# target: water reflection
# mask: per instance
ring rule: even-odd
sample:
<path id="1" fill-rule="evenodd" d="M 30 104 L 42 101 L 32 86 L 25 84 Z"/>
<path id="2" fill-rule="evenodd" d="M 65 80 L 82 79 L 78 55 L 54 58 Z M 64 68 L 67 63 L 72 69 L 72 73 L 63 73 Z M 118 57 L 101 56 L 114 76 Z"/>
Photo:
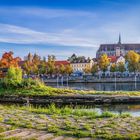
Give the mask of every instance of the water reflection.
<path id="1" fill-rule="evenodd" d="M 80 106 L 79 108 L 89 111 L 97 111 L 99 114 L 105 111 L 110 111 L 110 112 L 118 114 L 127 113 L 131 114 L 133 116 L 140 116 L 140 104 L 121 104 L 117 105 L 100 105 L 90 106 L 84 107 Z"/>
<path id="2" fill-rule="evenodd" d="M 55 83 L 47 83 L 47 85 L 55 87 L 64 88 L 70 88 L 80 90 L 90 90 L 105 91 L 115 91 L 115 89 L 119 91 L 119 90 L 126 91 L 133 91 L 138 90 L 136 91 L 140 90 L 140 82 L 139 84 L 138 82 L 136 87 L 135 83 L 116 83 L 116 87 L 115 88 L 115 83 L 71 83 L 67 84 L 69 85 L 65 84 L 62 86 L 60 85 L 62 84 L 58 85 Z"/>

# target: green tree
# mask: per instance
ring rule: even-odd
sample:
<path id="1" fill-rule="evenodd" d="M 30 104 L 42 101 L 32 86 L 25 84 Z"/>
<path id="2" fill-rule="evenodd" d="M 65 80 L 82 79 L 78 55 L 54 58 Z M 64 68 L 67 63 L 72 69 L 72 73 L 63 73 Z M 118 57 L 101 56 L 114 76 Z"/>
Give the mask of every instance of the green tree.
<path id="1" fill-rule="evenodd" d="M 5 86 L 6 84 L 8 88 L 9 87 L 11 86 L 12 87 L 17 87 L 19 83 L 20 85 L 22 81 L 22 70 L 21 69 L 17 67 L 18 68 L 12 67 L 11 66 L 8 70 L 6 77 L 4 79 Z"/>
<path id="2" fill-rule="evenodd" d="M 110 63 L 110 61 L 107 55 L 105 54 L 103 54 L 99 59 L 98 63 L 101 70 L 104 72 L 106 71 Z"/>

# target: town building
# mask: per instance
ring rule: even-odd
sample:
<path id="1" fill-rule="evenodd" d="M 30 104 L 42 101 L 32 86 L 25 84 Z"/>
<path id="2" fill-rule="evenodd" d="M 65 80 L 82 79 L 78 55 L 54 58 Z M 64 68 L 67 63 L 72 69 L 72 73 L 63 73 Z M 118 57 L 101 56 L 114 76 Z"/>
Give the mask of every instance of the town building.
<path id="1" fill-rule="evenodd" d="M 119 39 L 118 43 L 114 44 L 101 44 L 98 50 L 97 49 L 96 58 L 99 58 L 101 55 L 106 54 L 109 56 L 115 56 L 117 57 L 124 56 L 126 55 L 128 51 L 133 50 L 138 53 L 140 53 L 140 44 L 127 44 L 121 43 L 121 37 L 119 34 Z"/>
<path id="2" fill-rule="evenodd" d="M 108 56 L 109 59 L 111 64 L 113 63 L 117 64 L 121 62 L 121 63 L 125 64 L 125 58 L 122 56 L 116 57 L 118 56 Z"/>
<path id="3" fill-rule="evenodd" d="M 65 60 L 61 60 L 63 61 L 55 61 L 55 66 L 57 67 L 61 67 L 61 65 L 68 66 L 66 65 L 70 65 L 70 62 Z"/>
<path id="4" fill-rule="evenodd" d="M 78 72 L 76 71 L 83 72 L 85 68 L 92 68 L 94 62 L 92 62 L 94 61 L 90 59 L 86 59 L 82 61 L 74 61 L 70 63 L 72 64 L 70 64 L 73 70 L 73 72 Z"/>

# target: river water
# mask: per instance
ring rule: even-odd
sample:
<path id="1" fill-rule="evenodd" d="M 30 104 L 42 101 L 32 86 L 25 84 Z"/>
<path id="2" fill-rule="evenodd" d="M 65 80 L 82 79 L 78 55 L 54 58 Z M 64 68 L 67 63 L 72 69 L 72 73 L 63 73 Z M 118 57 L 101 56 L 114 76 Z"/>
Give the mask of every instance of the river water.
<path id="1" fill-rule="evenodd" d="M 109 111 L 116 114 L 127 113 L 129 113 L 131 115 L 137 117 L 135 116 L 139 117 L 138 116 L 140 117 L 140 104 L 119 104 L 115 105 L 101 105 L 89 106 L 81 108 L 82 109 L 89 111 L 97 111 L 99 114 L 105 111 Z"/>
<path id="2" fill-rule="evenodd" d="M 66 84 L 60 85 L 62 84 L 52 83 L 48 83 L 46 84 L 53 87 L 64 88 L 68 88 L 80 90 L 89 90 L 104 91 L 116 91 L 114 90 L 121 91 L 140 91 L 140 83 L 69 83 L 68 85 Z"/>

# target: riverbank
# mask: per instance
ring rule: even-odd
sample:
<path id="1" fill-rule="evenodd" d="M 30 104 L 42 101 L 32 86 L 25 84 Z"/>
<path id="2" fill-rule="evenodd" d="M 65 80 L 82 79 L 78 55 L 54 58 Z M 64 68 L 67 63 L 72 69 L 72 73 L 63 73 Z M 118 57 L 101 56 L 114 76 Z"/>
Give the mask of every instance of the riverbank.
<path id="1" fill-rule="evenodd" d="M 133 104 L 140 103 L 140 96 L 127 96 L 109 95 L 68 95 L 50 96 L 45 96 L 47 95 L 39 96 L 25 96 L 19 95 L 21 96 L 12 95 L 8 95 L 6 96 L 0 96 L 0 103 L 13 103 L 18 104 L 16 103 L 23 104 L 27 104 L 25 103 L 36 105 L 48 105 L 52 103 L 56 104 L 60 106 L 61 105 L 92 105 L 99 104 L 97 105 L 104 104 Z"/>
<path id="2" fill-rule="evenodd" d="M 42 85 L 44 86 L 34 86 L 27 88 L 29 87 L 9 88 L 11 87 L 7 88 L 0 88 L 0 96 L 7 96 L 12 95 L 28 97 L 31 96 L 63 96 L 63 95 L 67 96 L 74 95 L 72 96 L 79 95 L 106 95 L 123 96 L 140 96 L 140 91 L 98 91 L 92 90 L 88 91 L 84 90 L 75 90 L 67 88 L 55 88 L 48 86 Z"/>
<path id="3" fill-rule="evenodd" d="M 117 92 L 112 91 L 106 92 L 108 91 L 82 91 L 67 89 L 62 89 L 54 88 L 46 86 L 42 86 L 44 87 L 36 87 L 28 88 L 4 89 L 0 89 L 0 103 L 17 103 L 22 104 L 26 103 L 33 104 L 47 105 L 53 103 L 61 105 L 70 104 L 75 104 L 73 105 L 81 104 L 85 105 L 100 104 L 115 104 L 124 103 L 122 104 L 131 103 L 140 103 L 140 92 L 136 91 L 115 91 Z"/>
<path id="4" fill-rule="evenodd" d="M 103 112 L 99 114 L 95 111 L 88 111 L 80 109 L 81 108 L 74 109 L 67 107 L 61 108 L 57 108 L 53 105 L 47 108 L 36 108 L 29 106 L 30 107 L 6 106 L 0 105 L 0 137 L 4 139 L 11 139 L 11 138 L 16 140 L 21 139 L 44 140 L 48 138 L 50 139 L 60 139 L 62 140 L 67 139 L 76 140 L 84 138 L 89 140 L 96 139 L 106 139 L 110 140 L 125 139 L 140 139 L 140 117 L 133 117 L 126 113 L 119 115 L 114 114 L 109 112 Z"/>

